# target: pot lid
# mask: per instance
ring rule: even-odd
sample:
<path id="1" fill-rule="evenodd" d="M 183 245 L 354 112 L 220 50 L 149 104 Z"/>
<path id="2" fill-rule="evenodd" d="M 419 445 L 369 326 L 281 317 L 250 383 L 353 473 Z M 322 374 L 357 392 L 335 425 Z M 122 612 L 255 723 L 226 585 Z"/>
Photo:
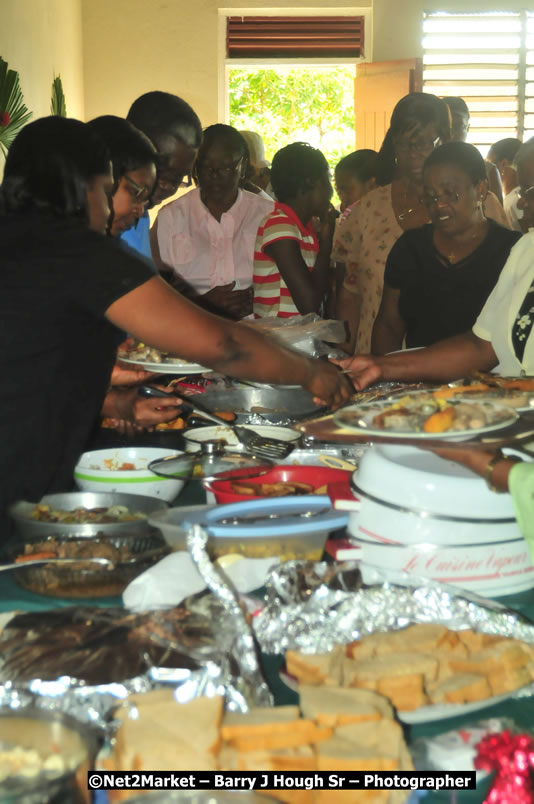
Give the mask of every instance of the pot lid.
<path id="1" fill-rule="evenodd" d="M 191 513 L 184 521 L 183 527 L 188 528 L 195 524 L 201 524 L 212 536 L 227 537 L 235 536 L 244 539 L 283 534 L 288 537 L 338 529 L 346 526 L 348 522 L 348 514 L 332 510 L 330 498 L 324 495 L 307 495 L 299 497 L 284 497 L 250 500 L 224 505 L 218 505 L 213 508 Z"/>
<path id="2" fill-rule="evenodd" d="M 173 478 L 208 480 L 216 479 L 221 473 L 232 471 L 232 478 L 236 479 L 266 474 L 272 468 L 273 463 L 263 458 L 259 458 L 244 452 L 230 452 L 225 450 L 226 441 L 205 441 L 200 444 L 200 451 L 155 460 L 150 463 L 148 468 L 160 477 Z M 242 469 L 244 474 L 239 474 Z"/>
<path id="3" fill-rule="evenodd" d="M 505 519 L 514 517 L 513 503 L 510 494 L 497 494 L 489 490 L 484 479 L 469 469 L 453 461 L 442 458 L 428 450 L 410 446 L 392 445 L 375 445 L 362 458 L 358 469 L 353 475 L 353 482 L 360 491 L 384 502 L 407 509 L 420 510 L 447 516 L 487 519 Z"/>

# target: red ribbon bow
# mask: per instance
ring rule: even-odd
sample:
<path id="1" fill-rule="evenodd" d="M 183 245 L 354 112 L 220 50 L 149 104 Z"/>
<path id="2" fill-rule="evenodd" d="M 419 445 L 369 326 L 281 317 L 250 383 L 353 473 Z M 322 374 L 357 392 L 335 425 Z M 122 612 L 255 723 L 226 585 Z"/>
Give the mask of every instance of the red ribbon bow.
<path id="1" fill-rule="evenodd" d="M 7 127 L 11 121 L 10 113 L 6 112 L 2 112 L 1 114 L 0 112 L 0 126 L 5 127 Z"/>
<path id="2" fill-rule="evenodd" d="M 475 768 L 496 772 L 495 781 L 483 804 L 534 804 L 534 791 L 531 773 L 534 768 L 534 739 L 526 734 L 514 735 L 508 730 L 498 734 L 492 734 L 485 736 L 477 746 L 478 754 L 474 762 Z"/>

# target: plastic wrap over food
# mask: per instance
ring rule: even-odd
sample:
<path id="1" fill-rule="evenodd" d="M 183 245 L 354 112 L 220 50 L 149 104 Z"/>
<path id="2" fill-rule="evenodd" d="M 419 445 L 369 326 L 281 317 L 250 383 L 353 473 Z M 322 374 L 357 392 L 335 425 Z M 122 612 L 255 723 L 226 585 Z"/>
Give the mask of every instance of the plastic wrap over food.
<path id="1" fill-rule="evenodd" d="M 224 695 L 228 710 L 246 711 L 250 703 L 256 700 L 258 679 L 254 671 L 249 677 L 242 669 L 238 658 L 232 653 L 235 636 L 222 606 L 212 595 L 197 599 L 192 598 L 182 606 L 167 610 L 132 614 L 123 609 L 82 607 L 17 615 L 8 622 L 0 636 L 0 708 L 20 709 L 29 706 L 68 713 L 82 721 L 105 729 L 111 709 L 130 695 L 164 685 L 180 688 L 177 697 L 183 702 L 202 695 Z"/>
<path id="2" fill-rule="evenodd" d="M 287 347 L 314 357 L 329 355 L 333 350 L 328 344 L 335 343 L 342 343 L 346 338 L 345 326 L 343 321 L 323 319 L 315 313 L 311 313 L 304 316 L 294 316 L 288 319 L 266 318 L 260 319 L 246 323 L 280 342 Z"/>
<path id="3" fill-rule="evenodd" d="M 329 652 L 335 644 L 344 644 L 376 631 L 396 630 L 417 623 L 437 623 L 454 630 L 470 629 L 534 643 L 534 624 L 521 615 L 497 603 L 424 578 L 414 577 L 400 572 L 394 576 L 389 571 L 387 580 L 379 568 L 366 567 L 364 580 L 357 561 L 335 564 L 290 561 L 274 567 L 267 578 L 265 607 L 254 617 L 253 628 L 262 650 L 267 653 L 283 653 L 288 650 L 316 653 Z"/>
<path id="4" fill-rule="evenodd" d="M 187 535 L 187 546 L 193 560 L 200 574 L 210 590 L 220 602 L 227 614 L 227 623 L 228 633 L 232 633 L 232 653 L 237 660 L 242 676 L 252 683 L 254 705 L 259 706 L 268 706 L 273 704 L 272 696 L 261 674 L 253 634 L 240 603 L 238 594 L 225 574 L 215 565 L 211 561 L 207 552 L 208 532 L 199 525 L 194 525 Z"/>

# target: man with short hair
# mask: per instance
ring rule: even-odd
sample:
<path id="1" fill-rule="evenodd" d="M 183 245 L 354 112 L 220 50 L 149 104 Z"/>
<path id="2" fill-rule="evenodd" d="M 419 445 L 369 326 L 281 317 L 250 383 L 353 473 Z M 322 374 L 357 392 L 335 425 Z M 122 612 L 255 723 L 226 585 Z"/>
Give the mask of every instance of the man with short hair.
<path id="1" fill-rule="evenodd" d="M 196 154 L 202 139 L 202 128 L 199 118 L 189 104 L 176 95 L 160 91 L 151 91 L 141 96 L 133 102 L 127 116 L 128 120 L 150 138 L 158 151 L 157 170 L 157 179 L 151 201 L 153 207 L 176 193 L 180 186 L 192 186 L 191 173 Z M 151 253 L 149 232 L 150 224 L 147 211 L 136 225 L 121 236 L 127 244 L 151 259 Z"/>

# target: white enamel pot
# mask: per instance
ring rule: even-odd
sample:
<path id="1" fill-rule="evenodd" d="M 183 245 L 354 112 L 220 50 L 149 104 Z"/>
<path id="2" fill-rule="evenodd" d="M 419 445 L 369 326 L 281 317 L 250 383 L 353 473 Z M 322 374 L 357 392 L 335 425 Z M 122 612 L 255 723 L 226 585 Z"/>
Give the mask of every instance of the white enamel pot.
<path id="1" fill-rule="evenodd" d="M 458 464 L 442 459 L 426 450 L 396 445 L 375 446 L 364 456 L 352 479 L 353 492 L 360 500 L 360 511 L 349 516 L 349 532 L 362 551 L 361 560 L 388 569 L 403 571 L 459 586 L 484 595 L 493 596 L 513 594 L 534 587 L 534 570 L 525 541 L 516 522 L 512 500 L 509 494 L 495 494 L 488 489 L 483 479 Z"/>

